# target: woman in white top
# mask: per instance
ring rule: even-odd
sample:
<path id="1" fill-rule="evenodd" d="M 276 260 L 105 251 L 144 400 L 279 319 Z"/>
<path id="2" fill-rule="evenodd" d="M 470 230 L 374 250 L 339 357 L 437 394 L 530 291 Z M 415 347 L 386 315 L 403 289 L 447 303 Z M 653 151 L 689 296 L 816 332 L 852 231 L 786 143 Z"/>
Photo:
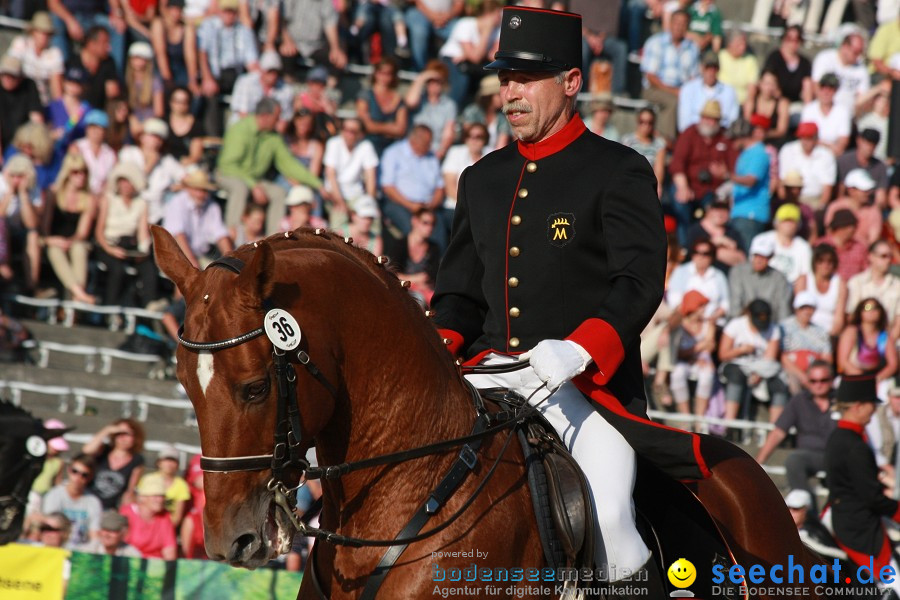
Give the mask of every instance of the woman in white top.
<path id="1" fill-rule="evenodd" d="M 488 153 L 487 143 L 489 138 L 488 129 L 484 124 L 475 122 L 465 127 L 463 134 L 463 143 L 450 147 L 442 164 L 442 174 L 444 179 L 446 199 L 443 207 L 451 210 L 455 209 L 456 204 L 458 181 L 464 169 L 472 165 Z"/>
<path id="2" fill-rule="evenodd" d="M 62 94 L 64 63 L 63 55 L 60 49 L 50 45 L 54 29 L 51 17 L 48 12 L 38 11 L 33 16 L 26 29 L 26 35 L 14 38 L 7 53 L 21 60 L 23 75 L 35 81 L 40 95 L 42 104 L 46 106 L 52 100 L 59 99 Z"/>
<path id="3" fill-rule="evenodd" d="M 143 130 L 139 138 L 139 146 L 127 145 L 119 153 L 119 162 L 131 162 L 141 168 L 146 180 L 146 186 L 141 196 L 148 204 L 149 223 L 158 224 L 163 218 L 166 194 L 174 184 L 181 181 L 185 174 L 185 167 L 172 156 L 163 150 L 169 133 L 168 127 L 163 120 L 152 118 L 144 122 Z"/>
<path id="4" fill-rule="evenodd" d="M 813 249 L 812 258 L 812 272 L 798 278 L 794 285 L 795 295 L 804 290 L 812 292 L 815 296 L 817 304 L 811 322 L 828 332 L 830 336 L 837 337 L 843 328 L 845 319 L 844 310 L 848 293 L 846 284 L 837 273 L 838 258 L 835 248 L 828 244 L 820 244 Z"/>
<path id="5" fill-rule="evenodd" d="M 456 103 L 457 107 L 461 109 L 468 95 L 472 72 L 480 74 L 483 63 L 493 55 L 499 38 L 499 29 L 502 11 L 502 4 L 496 0 L 483 0 L 475 11 L 477 16 L 463 17 L 458 19 L 446 41 L 439 51 L 439 58 L 449 67 L 449 95 Z"/>

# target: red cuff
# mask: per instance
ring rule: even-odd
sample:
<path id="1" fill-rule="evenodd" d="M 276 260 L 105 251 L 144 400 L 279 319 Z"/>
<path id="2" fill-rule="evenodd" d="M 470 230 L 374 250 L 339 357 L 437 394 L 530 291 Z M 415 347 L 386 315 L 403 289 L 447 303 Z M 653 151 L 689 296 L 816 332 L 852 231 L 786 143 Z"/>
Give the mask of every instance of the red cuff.
<path id="1" fill-rule="evenodd" d="M 464 341 L 463 336 L 454 330 L 446 329 L 438 329 L 438 333 L 441 335 L 448 350 L 453 356 L 457 356 L 462 348 Z"/>
<path id="2" fill-rule="evenodd" d="M 624 358 L 624 348 L 616 331 L 608 322 L 598 318 L 592 318 L 585 321 L 570 335 L 566 339 L 579 344 L 590 354 L 596 367 L 596 372 L 592 374 L 592 380 L 599 385 L 606 385 L 615 373 Z M 589 366 L 588 373 L 593 370 Z"/>
<path id="3" fill-rule="evenodd" d="M 900 523 L 900 503 L 898 503 L 898 505 L 897 509 L 890 518 L 895 522 Z"/>

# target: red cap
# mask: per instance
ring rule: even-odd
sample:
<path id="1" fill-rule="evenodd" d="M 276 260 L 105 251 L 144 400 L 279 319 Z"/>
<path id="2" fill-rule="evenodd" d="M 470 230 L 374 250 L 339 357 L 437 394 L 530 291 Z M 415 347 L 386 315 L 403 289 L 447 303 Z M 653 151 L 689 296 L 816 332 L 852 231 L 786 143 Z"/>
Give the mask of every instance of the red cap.
<path id="1" fill-rule="evenodd" d="M 804 122 L 799 124 L 797 129 L 796 134 L 798 138 L 811 137 L 818 137 L 818 128 L 816 123 L 812 122 Z"/>
<path id="2" fill-rule="evenodd" d="M 680 311 L 683 316 L 685 316 L 699 309 L 708 303 L 709 299 L 700 292 L 696 290 L 689 290 L 684 296 L 680 307 Z"/>
<path id="3" fill-rule="evenodd" d="M 771 123 L 771 119 L 767 116 L 755 113 L 751 116 L 750 121 L 751 125 L 755 127 L 759 127 L 766 130 L 770 129 Z"/>

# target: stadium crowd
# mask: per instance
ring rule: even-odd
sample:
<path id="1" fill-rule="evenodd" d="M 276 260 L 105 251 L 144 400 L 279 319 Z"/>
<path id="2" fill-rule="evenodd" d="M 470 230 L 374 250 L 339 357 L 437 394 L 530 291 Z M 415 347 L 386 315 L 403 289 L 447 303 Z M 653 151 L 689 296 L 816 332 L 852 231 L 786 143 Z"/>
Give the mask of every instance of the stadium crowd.
<path id="1" fill-rule="evenodd" d="M 329 227 L 376 254 L 385 254 L 426 306 L 452 223 L 459 175 L 483 155 L 515 140 L 503 113 L 500 79 L 480 69 L 497 47 L 502 1 L 484 0 L 47 0 L 45 12 L 38 2 L 6 2 L 7 12 L 28 22 L 0 60 L 0 291 L 63 297 L 86 304 L 129 304 L 166 310 L 166 332 L 175 332 L 184 305 L 152 261 L 149 224 L 165 226 L 197 267 L 262 236 L 303 226 Z M 870 437 L 889 482 L 900 429 L 897 341 L 900 336 L 900 128 L 891 107 L 900 101 L 900 1 L 854 1 L 843 24 L 845 0 L 824 3 L 756 0 L 753 23 L 783 28 L 769 54 L 756 56 L 743 30 L 726 31 L 716 0 L 525 0 L 519 4 L 571 10 L 584 16 L 585 123 L 593 132 L 631 147 L 647 158 L 657 176 L 669 242 L 667 294 L 643 336 L 641 352 L 654 406 L 702 418 L 687 426 L 707 431 L 703 416 L 752 419 L 761 405 L 775 427 L 757 457 L 764 463 L 793 429 L 798 435 L 787 469 L 791 488 L 812 492 L 809 478 L 822 469 L 824 442 L 833 427 L 831 397 L 836 375 L 874 374 L 887 404 L 873 418 Z M 41 540 L 65 530 L 68 546 L 168 558 L 203 553 L 197 509 L 202 506 L 201 472 L 195 460 L 182 479 L 174 450 L 160 452 L 155 473 L 144 476 L 141 425 L 124 419 L 105 428 L 65 465 L 60 461 L 38 481 L 33 535 Z M 355 97 L 347 95 L 350 65 L 371 65 L 371 78 Z M 612 118 L 618 106 L 639 104 L 632 123 Z"/>

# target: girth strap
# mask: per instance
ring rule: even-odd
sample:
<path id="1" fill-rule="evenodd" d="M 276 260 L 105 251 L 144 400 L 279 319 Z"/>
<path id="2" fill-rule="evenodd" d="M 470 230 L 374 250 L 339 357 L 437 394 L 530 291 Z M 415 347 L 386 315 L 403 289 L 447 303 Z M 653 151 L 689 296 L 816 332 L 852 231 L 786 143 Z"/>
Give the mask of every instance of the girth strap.
<path id="1" fill-rule="evenodd" d="M 431 518 L 446 502 L 462 483 L 468 473 L 475 468 L 478 459 L 477 452 L 481 445 L 483 438 L 478 438 L 469 444 L 464 445 L 449 471 L 431 493 L 426 501 L 407 524 L 397 535 L 395 539 L 404 539 L 417 535 Z M 373 600 L 390 570 L 408 546 L 408 544 L 390 546 L 372 572 L 361 595 L 359 600 Z M 471 436 L 487 430 L 488 422 L 487 418 L 477 418 Z"/>

